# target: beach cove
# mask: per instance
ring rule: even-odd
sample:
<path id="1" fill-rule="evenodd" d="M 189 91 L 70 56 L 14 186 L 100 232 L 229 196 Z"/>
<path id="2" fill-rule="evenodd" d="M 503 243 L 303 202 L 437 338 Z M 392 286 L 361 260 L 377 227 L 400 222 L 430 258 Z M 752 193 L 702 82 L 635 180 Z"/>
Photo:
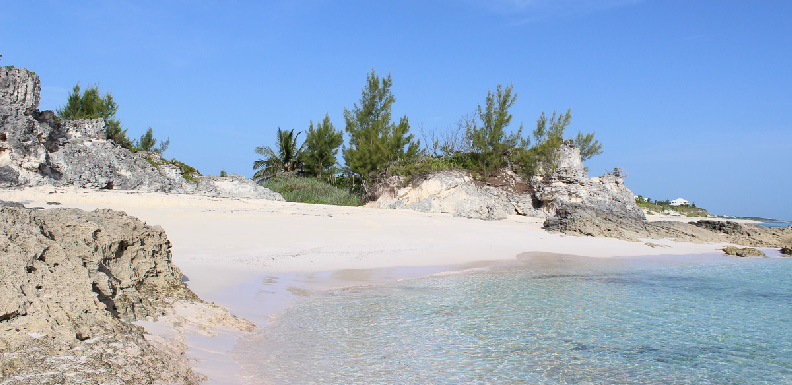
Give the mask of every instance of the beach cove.
<path id="1" fill-rule="evenodd" d="M 651 243 L 622 241 L 617 239 L 567 236 L 543 231 L 539 219 L 514 216 L 498 222 L 491 222 L 409 211 L 315 205 L 251 199 L 233 199 L 171 194 L 116 191 L 94 191 L 64 188 L 40 187 L 21 190 L 3 190 L 0 199 L 23 202 L 29 207 L 73 207 L 87 210 L 106 208 L 125 211 L 151 225 L 162 226 L 171 242 L 174 262 L 184 272 L 188 287 L 198 295 L 262 326 L 266 326 L 270 316 L 285 309 L 296 300 L 332 289 L 397 283 L 400 279 L 427 276 L 445 271 L 473 269 L 518 261 L 519 255 L 548 253 L 596 258 L 677 255 L 711 256 L 720 253 L 721 244 L 696 244 L 654 239 Z M 242 383 L 239 357 L 231 353 L 238 338 L 248 339 L 244 334 L 219 330 L 212 336 L 187 336 L 188 353 L 198 370 L 209 377 L 209 383 Z"/>

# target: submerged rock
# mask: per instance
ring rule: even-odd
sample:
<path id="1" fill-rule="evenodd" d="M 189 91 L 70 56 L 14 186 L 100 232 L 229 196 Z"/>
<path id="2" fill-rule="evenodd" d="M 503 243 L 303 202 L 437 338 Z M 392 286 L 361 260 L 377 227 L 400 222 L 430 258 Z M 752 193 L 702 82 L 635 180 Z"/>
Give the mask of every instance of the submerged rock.
<path id="1" fill-rule="evenodd" d="M 763 252 L 755 248 L 741 248 L 733 246 L 727 246 L 722 249 L 726 255 L 729 255 L 741 257 L 764 257 L 767 255 Z"/>
<path id="2" fill-rule="evenodd" d="M 128 322 L 165 314 L 175 301 L 202 302 L 183 284 L 181 271 L 171 263 L 170 244 L 161 228 L 149 226 L 125 213 L 109 210 L 86 212 L 75 209 L 35 210 L 2 206 L 0 210 L 0 376 L 5 384 L 123 383 L 147 384 L 152 383 L 196 384 L 203 378 L 191 370 L 184 356 L 167 352 L 152 345 L 144 336 L 143 329 Z"/>
<path id="3" fill-rule="evenodd" d="M 67 121 L 60 121 L 52 111 L 38 112 L 40 82 L 37 75 L 24 69 L 10 68 L 0 68 L 0 188 L 10 188 L 43 185 L 74 186 L 83 188 L 152 191 L 175 193 L 195 193 L 215 196 L 284 200 L 279 194 L 238 176 L 217 182 L 216 177 L 190 176 L 186 178 L 182 169 L 150 153 L 133 153 L 106 139 L 105 123 L 102 119 Z M 200 182 L 205 178 L 210 178 L 204 183 Z M 219 185 L 223 187 L 201 187 Z"/>

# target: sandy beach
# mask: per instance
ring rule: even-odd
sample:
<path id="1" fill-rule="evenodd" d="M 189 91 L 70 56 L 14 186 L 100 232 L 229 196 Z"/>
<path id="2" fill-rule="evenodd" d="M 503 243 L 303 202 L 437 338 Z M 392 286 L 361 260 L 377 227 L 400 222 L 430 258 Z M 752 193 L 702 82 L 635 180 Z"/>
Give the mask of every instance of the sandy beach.
<path id="1" fill-rule="evenodd" d="M 27 207 L 70 207 L 88 210 L 105 208 L 124 211 L 150 224 L 163 227 L 172 244 L 173 259 L 188 279 L 187 284 L 196 294 L 262 326 L 268 317 L 304 294 L 301 290 L 361 284 L 424 275 L 496 262 L 513 260 L 523 253 L 551 253 L 595 257 L 707 254 L 717 252 L 721 244 L 697 244 L 658 240 L 631 242 L 608 238 L 588 238 L 549 233 L 541 229 L 542 220 L 518 216 L 493 222 L 453 217 L 447 214 L 429 214 L 410 211 L 316 205 L 248 199 L 224 199 L 190 195 L 117 191 L 96 191 L 67 188 L 40 187 L 21 190 L 1 190 L 0 200 L 24 202 Z M 190 356 L 197 359 L 196 367 L 210 378 L 210 383 L 234 383 L 227 372 L 236 370 L 228 355 L 238 334 L 216 333 L 211 337 L 191 335 L 186 338 Z"/>

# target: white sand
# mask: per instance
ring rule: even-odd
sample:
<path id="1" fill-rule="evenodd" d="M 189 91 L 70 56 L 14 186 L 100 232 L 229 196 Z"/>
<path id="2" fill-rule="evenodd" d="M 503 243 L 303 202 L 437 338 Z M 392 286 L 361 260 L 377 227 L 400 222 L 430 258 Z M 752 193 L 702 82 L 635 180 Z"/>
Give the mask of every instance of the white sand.
<path id="1" fill-rule="evenodd" d="M 400 210 L 301 204 L 248 199 L 226 199 L 174 194 L 43 188 L 0 190 L 1 200 L 25 202 L 27 207 L 74 207 L 89 210 L 100 208 L 122 210 L 150 224 L 163 227 L 172 243 L 174 261 L 190 279 L 190 287 L 199 294 L 239 282 L 240 274 L 302 272 L 378 268 L 396 266 L 428 266 L 461 264 L 484 260 L 508 260 L 523 252 L 549 252 L 596 257 L 712 253 L 721 245 L 705 245 L 651 240 L 671 247 L 651 247 L 641 242 L 629 242 L 606 238 L 575 237 L 548 233 L 541 229 L 542 220 L 517 216 L 494 222 L 452 217 L 448 214 L 431 214 Z M 50 205 L 46 202 L 60 202 L 60 206 Z"/>
<path id="2" fill-rule="evenodd" d="M 377 279 L 414 275 L 431 270 L 367 270 L 404 266 L 458 266 L 485 261 L 508 261 L 525 252 L 547 252 L 596 257 L 631 256 L 673 254 L 678 255 L 716 253 L 722 244 L 694 244 L 652 239 L 653 247 L 643 242 L 630 242 L 606 238 L 575 237 L 548 233 L 541 229 L 542 220 L 517 216 L 494 222 L 452 217 L 448 214 L 425 214 L 411 211 L 301 204 L 248 199 L 224 199 L 185 195 L 40 187 L 21 190 L 0 190 L 0 200 L 24 202 L 27 207 L 73 207 L 89 210 L 100 208 L 122 210 L 151 224 L 163 227 L 172 243 L 173 260 L 189 279 L 188 286 L 197 294 L 261 325 L 269 314 L 286 306 L 289 297 L 301 296 L 300 287 L 313 287 L 340 282 L 369 282 Z M 231 363 L 205 364 L 197 366 L 216 383 L 229 383 L 228 372 L 239 370 Z M 207 351 L 205 341 L 191 343 L 188 336 L 187 343 L 191 349 Z M 221 341 L 224 348 L 213 355 L 222 357 L 229 349 L 227 341 Z"/>

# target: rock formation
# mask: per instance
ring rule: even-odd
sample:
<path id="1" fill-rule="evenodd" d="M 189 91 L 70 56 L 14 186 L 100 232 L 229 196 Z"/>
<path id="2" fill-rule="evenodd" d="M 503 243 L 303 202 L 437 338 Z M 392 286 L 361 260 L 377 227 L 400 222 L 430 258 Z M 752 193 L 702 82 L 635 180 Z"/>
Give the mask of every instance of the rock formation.
<path id="1" fill-rule="evenodd" d="M 607 175 L 591 178 L 587 177 L 578 148 L 564 144 L 559 150 L 557 168 L 546 176 L 535 176 L 527 181 L 515 173 L 508 171 L 502 172 L 498 179 L 502 181 L 499 186 L 487 185 L 474 180 L 469 173 L 461 171 L 447 171 L 435 173 L 402 187 L 402 179 L 395 178 L 379 186 L 378 198 L 373 205 L 383 208 L 404 208 L 427 212 L 451 213 L 456 216 L 489 220 L 505 219 L 507 215 L 521 215 L 544 218 L 554 216 L 559 208 L 571 205 L 590 208 L 607 213 L 631 219 L 645 219 L 643 212 L 636 205 L 633 193 L 627 188 L 619 175 Z"/>
<path id="2" fill-rule="evenodd" d="M 767 255 L 763 252 L 755 248 L 740 248 L 733 246 L 727 246 L 722 249 L 726 255 L 729 255 L 741 257 L 764 257 Z"/>
<path id="3" fill-rule="evenodd" d="M 203 378 L 192 371 L 183 355 L 169 353 L 153 345 L 144 337 L 143 329 L 128 322 L 168 314 L 174 303 L 203 303 L 182 283 L 182 273 L 171 263 L 170 244 L 161 228 L 149 226 L 125 213 L 108 210 L 86 212 L 75 209 L 37 210 L 2 206 L 0 210 L 0 376 L 5 384 L 122 383 L 147 384 L 151 383 L 196 384 Z"/>
<path id="4" fill-rule="evenodd" d="M 147 153 L 135 154 L 106 139 L 104 121 L 100 119 L 71 121 L 59 121 L 52 111 L 38 112 L 40 82 L 37 75 L 24 69 L 0 68 L 0 188 L 9 188 L 40 185 L 64 186 L 69 185 L 86 188 L 155 191 L 175 193 L 194 193 L 242 198 L 260 198 L 276 200 L 284 200 L 280 195 L 237 176 L 223 179 L 219 177 L 198 177 L 196 181 L 186 180 L 181 169 L 169 163 L 152 161 Z"/>

